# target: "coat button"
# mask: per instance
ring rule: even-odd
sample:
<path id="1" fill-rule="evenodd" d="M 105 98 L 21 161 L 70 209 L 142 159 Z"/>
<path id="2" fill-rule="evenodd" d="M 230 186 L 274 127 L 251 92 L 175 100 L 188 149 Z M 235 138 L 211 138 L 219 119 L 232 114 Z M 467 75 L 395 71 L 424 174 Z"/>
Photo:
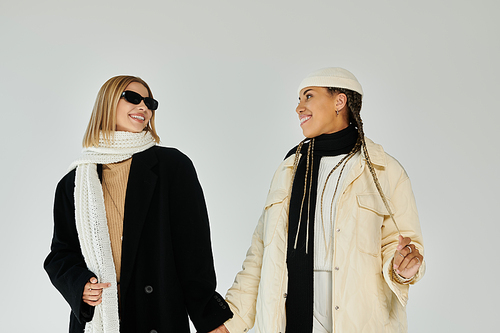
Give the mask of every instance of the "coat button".
<path id="1" fill-rule="evenodd" d="M 335 306 L 335 310 L 339 310 L 339 306 Z"/>
<path id="2" fill-rule="evenodd" d="M 336 268 L 335 266 L 335 270 L 338 271 L 339 269 L 338 265 Z"/>
<path id="3" fill-rule="evenodd" d="M 283 296 L 285 298 L 287 298 L 287 293 L 284 293 Z"/>
<path id="4" fill-rule="evenodd" d="M 152 286 L 149 286 L 149 285 L 145 287 L 145 291 L 148 295 L 149 294 L 153 292 L 153 290 Z"/>
<path id="5" fill-rule="evenodd" d="M 336 231 L 339 232 L 342 230 L 338 228 L 337 227 Z"/>

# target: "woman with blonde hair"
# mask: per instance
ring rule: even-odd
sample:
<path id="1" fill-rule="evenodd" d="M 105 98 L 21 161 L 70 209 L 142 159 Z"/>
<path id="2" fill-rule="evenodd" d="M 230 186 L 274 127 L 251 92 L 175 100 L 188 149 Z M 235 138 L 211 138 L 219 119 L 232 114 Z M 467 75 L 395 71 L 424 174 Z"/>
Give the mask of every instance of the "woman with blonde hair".
<path id="1" fill-rule="evenodd" d="M 45 261 L 44 266 L 52 282 L 71 307 L 70 332 L 134 333 L 139 332 L 189 332 L 189 317 L 199 332 L 210 332 L 232 316 L 229 306 L 215 290 L 216 282 L 212 253 L 208 218 L 203 193 L 193 165 L 189 158 L 176 149 L 157 146 L 159 139 L 155 129 L 155 112 L 159 106 L 146 82 L 134 76 L 117 76 L 108 80 L 99 91 L 83 142 L 83 156 L 72 164 L 69 171 L 59 183 L 56 190 L 54 208 L 54 233 L 50 253 Z"/>
<path id="2" fill-rule="evenodd" d="M 306 139 L 290 151 L 274 175 L 262 215 L 255 230 L 245 261 L 226 297 L 235 316 L 224 324 L 230 333 L 246 332 L 255 324 L 256 332 L 318 333 L 331 332 L 407 332 L 406 309 L 409 285 L 418 281 L 424 275 L 423 244 L 415 202 L 408 176 L 398 161 L 384 152 L 383 148 L 365 137 L 360 113 L 363 91 L 354 74 L 342 68 L 325 68 L 311 74 L 303 80 L 298 89 L 299 103 L 296 110 L 302 130 Z"/>

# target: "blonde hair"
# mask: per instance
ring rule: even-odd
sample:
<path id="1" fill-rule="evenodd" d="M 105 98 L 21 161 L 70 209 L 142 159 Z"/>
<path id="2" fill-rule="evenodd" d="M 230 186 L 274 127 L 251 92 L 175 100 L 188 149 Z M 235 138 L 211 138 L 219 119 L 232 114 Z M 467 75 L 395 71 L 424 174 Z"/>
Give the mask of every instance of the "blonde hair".
<path id="1" fill-rule="evenodd" d="M 123 92 L 130 83 L 137 82 L 143 85 L 148 91 L 149 97 L 153 98 L 152 92 L 147 83 L 139 77 L 129 76 L 116 76 L 111 78 L 103 84 L 99 91 L 93 108 L 91 117 L 86 130 L 83 141 L 83 147 L 98 147 L 100 133 L 102 133 L 105 141 L 110 143 L 113 139 L 116 126 L 116 113 L 117 105 Z M 150 132 L 156 142 L 159 143 L 160 139 L 155 128 L 155 110 L 152 110 L 152 116 L 145 129 L 146 132 Z"/>

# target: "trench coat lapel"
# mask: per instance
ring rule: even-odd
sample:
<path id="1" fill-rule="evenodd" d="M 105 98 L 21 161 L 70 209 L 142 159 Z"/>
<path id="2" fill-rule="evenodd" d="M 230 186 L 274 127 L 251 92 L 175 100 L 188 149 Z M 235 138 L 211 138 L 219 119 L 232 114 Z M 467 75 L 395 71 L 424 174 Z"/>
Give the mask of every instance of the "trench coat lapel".
<path id="1" fill-rule="evenodd" d="M 122 246 L 121 279 L 120 283 L 121 297 L 125 296 L 126 291 L 129 284 L 137 254 L 142 231 L 151 203 L 156 184 L 157 176 L 151 169 L 157 162 L 155 151 L 151 148 L 143 152 L 136 154 L 132 159 L 126 193 L 124 219 L 123 239 Z"/>

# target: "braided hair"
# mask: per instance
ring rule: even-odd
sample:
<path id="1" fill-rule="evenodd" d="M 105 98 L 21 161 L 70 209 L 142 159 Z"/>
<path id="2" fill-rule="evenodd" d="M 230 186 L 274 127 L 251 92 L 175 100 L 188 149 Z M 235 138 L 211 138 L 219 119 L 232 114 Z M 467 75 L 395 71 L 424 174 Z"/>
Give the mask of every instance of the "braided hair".
<path id="1" fill-rule="evenodd" d="M 388 201 L 382 189 L 369 155 L 366 145 L 363 124 L 360 114 L 362 103 L 362 96 L 357 92 L 348 89 L 332 87 L 327 87 L 328 92 L 333 96 L 336 93 L 341 93 L 346 95 L 347 99 L 347 106 L 349 114 L 349 122 L 354 124 L 358 132 L 358 139 L 354 149 L 354 151 L 362 150 L 366 158 L 367 164 L 377 189 L 391 218 L 394 223 L 399 234 L 401 234 L 393 215 L 392 211 L 389 206 Z"/>
<path id="2" fill-rule="evenodd" d="M 365 156 L 368 166 L 378 192 L 400 236 L 401 233 L 394 218 L 394 215 L 391 210 L 386 197 L 382 189 L 369 155 L 366 145 L 363 124 L 360 114 L 362 103 L 362 95 L 349 89 L 333 87 L 325 87 L 332 96 L 336 93 L 342 93 L 346 95 L 347 99 L 347 106 L 349 114 L 349 122 L 353 124 L 357 128 L 358 134 L 358 138 L 356 143 L 350 154 L 353 154 L 361 150 Z M 306 138 L 299 144 L 296 152 L 291 181 L 290 190 L 291 191 L 299 161 L 299 154 L 304 143 L 310 139 Z M 310 153 L 308 148 L 308 160 Z M 314 138 L 310 140 L 314 143 Z M 306 176 L 308 172 L 306 171 Z"/>

